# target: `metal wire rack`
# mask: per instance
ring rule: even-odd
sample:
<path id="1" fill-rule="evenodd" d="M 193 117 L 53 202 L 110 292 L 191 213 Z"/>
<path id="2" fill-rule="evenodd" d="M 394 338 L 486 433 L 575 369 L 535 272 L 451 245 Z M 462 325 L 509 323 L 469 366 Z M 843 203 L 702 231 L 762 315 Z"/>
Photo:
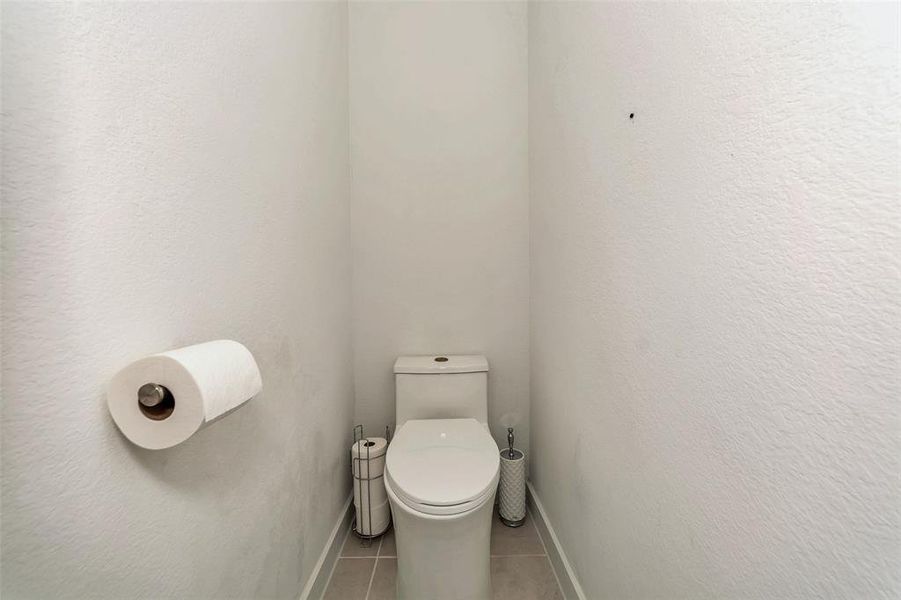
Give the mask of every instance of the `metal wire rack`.
<path id="1" fill-rule="evenodd" d="M 371 473 L 370 446 L 375 445 L 364 436 L 363 424 L 354 426 L 353 432 L 354 444 L 357 450 L 357 458 L 351 453 L 351 472 L 358 491 L 358 496 L 362 502 L 363 494 L 363 481 L 367 482 L 366 489 L 367 511 L 365 523 L 368 523 L 369 531 L 372 532 L 372 521 L 371 482 L 382 478 L 384 473 L 373 477 Z M 355 513 L 352 528 L 354 534 L 361 539 L 364 547 L 371 546 L 372 541 L 385 533 L 371 534 L 362 533 L 364 528 L 358 521 Z M 390 444 L 390 428 L 386 425 L 385 432 L 385 438 Z"/>

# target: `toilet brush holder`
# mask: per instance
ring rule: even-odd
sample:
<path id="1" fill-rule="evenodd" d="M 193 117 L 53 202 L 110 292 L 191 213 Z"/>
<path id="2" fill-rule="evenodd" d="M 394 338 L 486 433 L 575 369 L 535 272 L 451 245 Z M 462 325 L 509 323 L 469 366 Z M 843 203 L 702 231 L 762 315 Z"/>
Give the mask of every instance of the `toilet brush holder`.
<path id="1" fill-rule="evenodd" d="M 509 527 L 519 527 L 524 523 L 526 511 L 525 487 L 525 479 L 526 475 L 524 453 L 519 450 L 511 448 L 500 452 L 499 514 L 501 521 Z"/>

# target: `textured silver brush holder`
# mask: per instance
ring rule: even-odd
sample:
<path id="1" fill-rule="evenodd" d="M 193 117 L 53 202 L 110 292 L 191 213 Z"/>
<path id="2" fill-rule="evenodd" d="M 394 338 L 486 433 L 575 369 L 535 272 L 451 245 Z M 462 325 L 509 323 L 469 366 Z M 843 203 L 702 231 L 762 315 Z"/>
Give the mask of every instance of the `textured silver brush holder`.
<path id="1" fill-rule="evenodd" d="M 519 527 L 524 523 L 526 512 L 525 485 L 526 471 L 525 466 L 524 453 L 517 449 L 505 449 L 500 452 L 499 514 L 502 522 L 509 527 Z"/>

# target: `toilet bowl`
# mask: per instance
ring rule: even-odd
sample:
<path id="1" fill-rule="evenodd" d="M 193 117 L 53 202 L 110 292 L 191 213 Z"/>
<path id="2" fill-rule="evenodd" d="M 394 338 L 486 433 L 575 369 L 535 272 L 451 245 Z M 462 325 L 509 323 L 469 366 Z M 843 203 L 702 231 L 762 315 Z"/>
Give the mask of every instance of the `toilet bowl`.
<path id="1" fill-rule="evenodd" d="M 385 484 L 394 522 L 398 562 L 397 597 L 402 600 L 488 600 L 491 596 L 490 569 L 490 537 L 492 512 L 499 474 L 498 449 L 485 424 L 471 418 L 453 419 L 416 419 L 406 421 L 397 432 L 388 450 L 385 471 Z"/>

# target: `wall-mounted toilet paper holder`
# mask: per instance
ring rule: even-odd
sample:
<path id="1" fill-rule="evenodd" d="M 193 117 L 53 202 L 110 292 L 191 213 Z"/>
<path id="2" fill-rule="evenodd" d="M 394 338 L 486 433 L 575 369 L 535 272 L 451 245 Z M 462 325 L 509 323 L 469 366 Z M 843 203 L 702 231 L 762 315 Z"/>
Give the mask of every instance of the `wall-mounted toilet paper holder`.
<path id="1" fill-rule="evenodd" d="M 173 413 L 175 405 L 175 401 L 174 397 L 168 388 L 156 383 L 147 383 L 140 387 L 137 394 L 139 407 L 143 415 L 152 420 L 163 420 L 169 417 Z"/>
<path id="2" fill-rule="evenodd" d="M 109 382 L 106 397 L 108 409 L 115 424 L 127 439 L 139 447 L 150 450 L 159 450 L 171 447 L 183 442 L 207 425 L 233 411 L 255 397 L 262 390 L 262 378 L 257 364 L 251 352 L 240 342 L 223 339 L 200 343 L 138 358 L 118 371 Z"/>

